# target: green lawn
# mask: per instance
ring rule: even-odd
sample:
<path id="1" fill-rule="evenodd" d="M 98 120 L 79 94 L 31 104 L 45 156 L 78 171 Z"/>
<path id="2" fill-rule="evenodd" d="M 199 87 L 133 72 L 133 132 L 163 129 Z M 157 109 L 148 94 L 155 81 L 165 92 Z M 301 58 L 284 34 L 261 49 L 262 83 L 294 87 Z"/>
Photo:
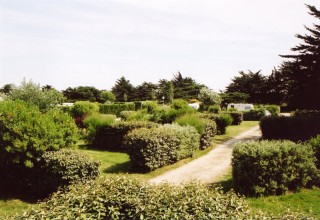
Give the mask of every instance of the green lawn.
<path id="1" fill-rule="evenodd" d="M 265 212 L 277 214 L 281 213 L 289 209 L 296 212 L 310 213 L 311 214 L 318 219 L 320 219 L 320 189 L 319 188 L 315 189 L 304 189 L 297 193 L 289 193 L 285 195 L 281 196 L 273 196 L 257 198 L 247 198 L 251 206 L 255 209 L 259 209 Z"/>
<path id="2" fill-rule="evenodd" d="M 23 211 L 30 207 L 34 206 L 35 204 L 25 202 L 18 199 L 6 199 L 0 198 L 0 219 L 8 219 L 14 215 L 19 213 L 23 213 Z"/>

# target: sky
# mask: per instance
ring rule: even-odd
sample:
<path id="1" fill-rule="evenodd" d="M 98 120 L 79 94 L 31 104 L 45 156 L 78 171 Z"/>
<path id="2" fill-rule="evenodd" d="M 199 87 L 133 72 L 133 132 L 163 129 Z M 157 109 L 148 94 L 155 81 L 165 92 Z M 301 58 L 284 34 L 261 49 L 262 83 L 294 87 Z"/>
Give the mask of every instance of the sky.
<path id="1" fill-rule="evenodd" d="M 278 54 L 291 54 L 290 48 L 302 42 L 294 35 L 307 33 L 303 25 L 311 27 L 317 20 L 309 15 L 304 3 L 320 7 L 319 0 L 153 0 L 0 0 L 0 87 L 9 83 L 19 85 L 24 78 L 43 85 L 51 85 L 61 91 L 68 87 L 89 86 L 109 90 L 122 75 L 135 86 L 148 82 L 156 83 L 161 79 L 171 79 L 179 71 L 183 77 L 190 77 L 216 91 L 223 90 L 240 71 L 260 71 L 264 75 L 269 75 L 274 67 L 279 66 L 283 60 Z"/>

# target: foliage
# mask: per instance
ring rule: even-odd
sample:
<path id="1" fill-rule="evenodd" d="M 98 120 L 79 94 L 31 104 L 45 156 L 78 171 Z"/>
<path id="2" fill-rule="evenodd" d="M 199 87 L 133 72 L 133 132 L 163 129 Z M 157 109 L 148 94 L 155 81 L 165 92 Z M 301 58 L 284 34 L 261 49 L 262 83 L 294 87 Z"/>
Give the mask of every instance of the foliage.
<path id="1" fill-rule="evenodd" d="M 275 195 L 283 194 L 289 190 L 294 191 L 298 190 L 302 187 L 309 186 L 317 175 L 317 170 L 314 163 L 315 159 L 313 152 L 310 146 L 295 143 L 288 141 L 269 141 L 253 142 L 249 142 L 236 144 L 233 150 L 232 166 L 233 170 L 233 178 L 235 190 L 239 193 L 250 196 Z"/>
<path id="2" fill-rule="evenodd" d="M 99 176 L 99 169 L 100 163 L 93 161 L 86 155 L 80 152 L 73 150 L 64 149 L 57 151 L 50 151 L 43 154 L 38 166 L 36 169 L 31 171 L 32 174 L 28 184 L 32 186 L 32 193 L 42 197 L 47 195 L 58 190 L 58 188 L 67 186 L 76 182 L 81 182 L 83 183 L 88 180 L 94 179 Z"/>
<path id="3" fill-rule="evenodd" d="M 134 111 L 135 109 L 135 104 L 132 102 L 129 102 L 125 103 L 119 103 L 105 104 L 101 104 L 100 107 L 100 113 L 107 114 L 111 114 L 119 116 L 121 111 Z"/>
<path id="4" fill-rule="evenodd" d="M 230 114 L 222 114 L 218 115 L 216 114 L 212 114 L 206 113 L 208 114 L 203 113 L 198 115 L 202 118 L 210 119 L 216 123 L 216 134 L 218 135 L 222 135 L 226 133 L 226 127 L 232 124 L 232 116 L 231 118 Z"/>
<path id="5" fill-rule="evenodd" d="M 159 127 L 150 129 L 144 128 L 137 129 L 132 131 L 125 136 L 124 142 L 124 147 L 129 155 L 131 160 L 133 170 L 139 172 L 149 172 L 166 165 L 171 164 L 182 159 L 193 155 L 195 151 L 199 148 L 199 135 L 196 130 L 196 129 L 190 126 L 168 125 L 164 125 Z"/>
<path id="6" fill-rule="evenodd" d="M 45 114 L 42 114 L 37 107 L 28 105 L 22 102 L 16 101 L 2 101 L 0 105 L 0 161 L 5 164 L 23 164 L 27 167 L 32 167 L 34 162 L 38 160 L 45 151 L 52 150 L 58 150 L 61 148 L 74 146 L 77 140 L 77 129 L 72 119 L 67 115 L 57 110 L 52 110 Z"/>
<path id="7" fill-rule="evenodd" d="M 295 36 L 303 42 L 291 49 L 291 50 L 297 53 L 293 55 L 282 55 L 282 57 L 289 59 L 283 63 L 280 69 L 282 75 L 284 76 L 282 85 L 286 86 L 287 94 L 286 101 L 291 108 L 298 109 L 320 109 L 320 102 L 318 101 L 320 94 L 320 73 L 319 75 L 320 70 L 319 53 L 320 53 L 319 40 L 320 34 L 319 29 L 319 24 L 314 23 L 313 28 L 307 27 L 306 28 L 309 33 L 304 35 L 298 34 Z M 320 10 L 313 6 L 306 5 L 309 10 L 309 14 L 313 16 L 319 23 L 320 15 Z"/>
<path id="8" fill-rule="evenodd" d="M 266 105 L 265 108 L 267 110 L 271 113 L 272 116 L 275 116 L 280 114 L 280 107 L 276 105 Z"/>
<path id="9" fill-rule="evenodd" d="M 70 114 L 75 118 L 79 117 L 83 117 L 91 113 L 94 113 L 99 111 L 99 106 L 95 103 L 94 103 L 87 101 L 78 101 L 74 103 L 74 104 L 70 110 Z"/>
<path id="10" fill-rule="evenodd" d="M 220 106 L 218 105 L 212 105 L 208 107 L 208 112 L 210 113 L 219 114 L 219 113 L 221 110 Z"/>
<path id="11" fill-rule="evenodd" d="M 69 87 L 65 90 L 62 91 L 62 92 L 64 96 L 67 100 L 69 102 L 83 101 L 98 102 L 103 101 L 101 100 L 100 99 L 100 95 L 101 91 L 94 87 L 86 86 L 80 86 L 73 88 Z"/>
<path id="12" fill-rule="evenodd" d="M 234 93 L 236 92 L 249 95 L 248 96 L 247 101 L 250 103 L 265 103 L 265 99 L 267 90 L 266 86 L 267 84 L 267 78 L 260 73 L 260 71 L 256 72 L 256 73 L 249 71 L 249 73 L 246 73 L 242 71 L 238 73 L 241 75 L 237 76 L 232 79 L 232 83 L 229 84 L 226 89 L 226 93 L 231 94 L 229 93 Z"/>
<path id="13" fill-rule="evenodd" d="M 240 125 L 242 123 L 243 119 L 243 113 L 241 112 L 234 111 L 226 113 L 230 115 L 232 119 L 232 123 L 230 124 L 235 125 Z"/>
<path id="14" fill-rule="evenodd" d="M 112 92 L 116 97 L 117 102 L 120 102 L 133 101 L 134 99 L 135 88 L 134 87 L 130 82 L 131 81 L 127 80 L 123 75 L 121 78 L 117 80 L 115 84 L 112 88 L 111 90 Z M 125 99 L 125 95 L 127 96 L 126 101 Z"/>
<path id="15" fill-rule="evenodd" d="M 150 82 L 143 82 L 142 84 L 137 86 L 135 89 L 135 100 L 139 100 L 143 101 L 148 100 L 156 100 L 156 91 L 158 86 L 157 85 Z"/>
<path id="16" fill-rule="evenodd" d="M 204 149 L 210 146 L 216 133 L 216 125 L 214 121 L 208 119 L 200 118 L 198 115 L 194 114 L 186 114 L 176 119 L 175 122 L 176 123 L 182 126 L 190 125 L 196 129 L 200 135 L 200 149 Z"/>
<path id="17" fill-rule="evenodd" d="M 87 101 L 78 101 L 74 103 L 74 104 L 70 109 L 70 113 L 73 118 L 75 119 L 75 123 L 76 123 L 78 127 L 82 128 L 84 127 L 83 122 L 86 116 L 92 113 L 97 113 L 99 110 L 99 106 L 95 103 L 94 103 Z"/>
<path id="18" fill-rule="evenodd" d="M 247 111 L 243 112 L 243 120 L 246 121 L 258 121 L 262 119 L 265 115 L 265 109 L 261 108 L 256 108 L 258 109 L 252 109 L 249 111 Z"/>
<path id="19" fill-rule="evenodd" d="M 116 96 L 110 91 L 101 91 L 100 96 L 100 100 L 105 103 L 106 102 L 111 103 L 115 101 L 116 100 Z"/>
<path id="20" fill-rule="evenodd" d="M 158 106 L 157 102 L 153 101 L 146 101 L 142 102 L 142 109 L 146 109 L 148 113 L 153 113 L 158 107 Z"/>
<path id="21" fill-rule="evenodd" d="M 202 102 L 203 102 L 203 104 L 207 106 L 214 105 L 218 105 L 220 104 L 222 100 L 219 94 L 208 88 L 204 87 L 202 88 L 201 88 L 198 95 L 198 99 Z"/>
<path id="22" fill-rule="evenodd" d="M 148 114 L 147 109 L 141 109 L 143 110 L 135 111 L 124 111 L 120 112 L 120 117 L 122 118 L 126 121 L 149 121 L 151 116 L 152 115 Z"/>
<path id="23" fill-rule="evenodd" d="M 41 89 L 40 85 L 32 82 L 31 80 L 28 82 L 24 79 L 19 87 L 13 87 L 9 94 L 8 95 L 8 99 L 15 101 L 16 100 L 20 100 L 25 102 L 29 104 L 35 105 L 43 112 L 45 112 L 56 107 L 58 104 L 62 103 L 63 99 L 63 95 L 58 92 L 57 90 L 53 89 L 41 90 Z"/>
<path id="24" fill-rule="evenodd" d="M 181 109 L 185 108 L 189 108 L 188 103 L 186 100 L 180 99 L 174 99 L 171 104 L 171 108 L 178 110 Z"/>
<path id="25" fill-rule="evenodd" d="M 199 84 L 193 79 L 189 77 L 183 77 L 181 73 L 179 71 L 178 73 L 174 75 L 173 79 L 171 81 L 173 85 L 174 93 L 174 97 L 177 99 L 183 99 L 185 100 L 197 98 L 200 90 L 204 85 Z"/>
<path id="26" fill-rule="evenodd" d="M 123 139 L 126 134 L 132 130 L 138 128 L 143 128 L 141 127 L 150 128 L 159 126 L 156 123 L 143 121 L 131 121 L 129 122 L 117 122 L 111 125 L 105 125 L 98 127 L 95 133 L 95 136 L 89 144 L 90 144 L 92 148 L 105 150 L 121 152 L 125 150 L 122 147 Z"/>
<path id="27" fill-rule="evenodd" d="M 307 144 L 311 145 L 313 150 L 315 154 L 316 159 L 317 159 L 316 163 L 316 167 L 320 170 L 320 134 L 315 137 L 311 139 L 307 142 Z"/>
<path id="28" fill-rule="evenodd" d="M 230 192 L 225 194 L 218 188 L 209 188 L 204 185 L 195 183 L 191 183 L 179 186 L 174 186 L 167 184 L 155 185 L 143 183 L 138 180 L 125 177 L 117 177 L 106 178 L 84 185 L 79 184 L 71 186 L 69 192 L 65 193 L 61 192 L 57 193 L 49 200 L 41 204 L 40 207 L 29 211 L 22 215 L 15 218 L 18 219 L 56 219 L 62 217 L 69 219 L 180 219 L 183 217 L 185 219 L 247 219 L 250 215 L 252 219 L 253 213 L 250 213 L 248 205 L 243 198 L 239 198 L 235 193 Z M 263 214 L 259 214 L 260 219 L 263 218 Z"/>
<path id="29" fill-rule="evenodd" d="M 290 117 L 280 116 L 274 116 L 263 118 L 260 123 L 260 126 L 262 133 L 263 138 L 269 140 L 274 139 L 276 140 L 281 139 L 285 139 L 293 141 L 304 141 L 316 136 L 316 135 L 320 133 L 320 115 L 308 114 L 298 114 Z"/>
<path id="30" fill-rule="evenodd" d="M 83 122 L 84 126 L 86 129 L 86 138 L 89 143 L 92 143 L 94 138 L 95 138 L 97 129 L 104 126 L 108 126 L 114 123 L 116 118 L 116 116 L 114 115 L 107 115 L 98 113 L 94 112 L 96 113 L 92 113 L 85 118 Z"/>

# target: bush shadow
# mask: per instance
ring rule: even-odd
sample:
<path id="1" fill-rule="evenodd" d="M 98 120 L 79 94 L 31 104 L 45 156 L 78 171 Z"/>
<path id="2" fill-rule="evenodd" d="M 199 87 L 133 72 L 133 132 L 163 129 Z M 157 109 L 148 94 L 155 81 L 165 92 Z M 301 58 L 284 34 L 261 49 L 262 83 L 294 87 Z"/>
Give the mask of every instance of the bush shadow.
<path id="1" fill-rule="evenodd" d="M 109 167 L 103 170 L 103 173 L 121 174 L 126 173 L 132 173 L 131 169 L 131 165 L 130 161 L 126 161 L 128 162 L 120 163 L 116 164 Z"/>

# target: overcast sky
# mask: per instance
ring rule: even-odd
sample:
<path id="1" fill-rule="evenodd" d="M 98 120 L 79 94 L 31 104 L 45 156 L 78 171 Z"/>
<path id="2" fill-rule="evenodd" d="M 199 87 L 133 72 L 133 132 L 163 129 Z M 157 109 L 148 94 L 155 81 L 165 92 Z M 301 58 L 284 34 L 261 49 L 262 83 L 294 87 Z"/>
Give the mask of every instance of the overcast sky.
<path id="1" fill-rule="evenodd" d="M 121 76 L 125 76 L 135 87 L 145 81 L 157 83 L 159 79 L 171 79 L 179 70 L 184 77 L 190 77 L 217 91 L 225 88 L 239 71 L 256 71 L 261 70 L 264 75 L 270 74 L 271 70 L 281 64 L 282 58 L 277 55 L 291 53 L 289 49 L 301 42 L 293 36 L 297 33 L 307 33 L 303 25 L 312 26 L 312 22 L 317 22 L 308 12 L 304 4 L 310 4 L 319 8 L 319 0 L 157 0 L 0 0 L 0 87 L 8 83 L 20 84 L 24 77 L 42 85 L 50 84 L 59 90 L 79 86 L 94 86 L 99 89 L 110 89 Z"/>

